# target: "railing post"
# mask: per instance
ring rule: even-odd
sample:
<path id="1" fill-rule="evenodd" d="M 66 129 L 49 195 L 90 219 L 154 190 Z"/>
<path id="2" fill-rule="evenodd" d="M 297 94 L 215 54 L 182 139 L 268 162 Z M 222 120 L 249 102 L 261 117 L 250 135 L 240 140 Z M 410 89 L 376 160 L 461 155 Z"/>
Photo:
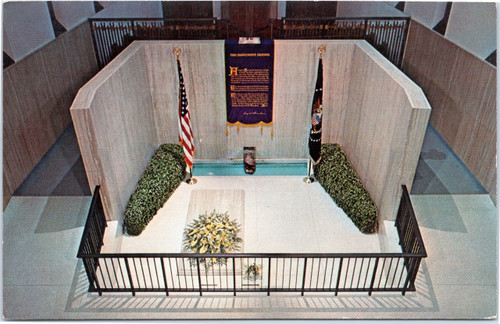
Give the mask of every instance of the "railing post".
<path id="1" fill-rule="evenodd" d="M 405 283 L 403 287 L 402 294 L 404 296 L 407 290 L 413 285 L 414 285 L 414 281 L 417 275 L 417 274 L 420 264 L 422 258 L 420 257 L 414 257 L 410 259 L 409 265 L 407 268 L 407 277 L 405 281 Z"/>
<path id="2" fill-rule="evenodd" d="M 406 268 L 407 272 L 407 277 L 404 284 L 402 291 L 402 295 L 404 296 L 406 292 L 407 288 L 409 285 L 410 280 L 412 273 L 412 266 L 411 258 L 409 262 L 406 262 L 407 257 L 406 259 L 405 257 L 405 263 L 408 264 L 403 267 Z"/>
<path id="3" fill-rule="evenodd" d="M 268 260 L 268 283 L 267 292 L 267 296 L 270 296 L 271 280 L 271 257 L 269 257 Z"/>
<path id="4" fill-rule="evenodd" d="M 169 296 L 168 286 L 166 277 L 166 273 L 164 263 L 164 258 L 162 257 L 160 258 L 162 271 L 164 282 L 166 292 L 166 296 Z"/>
<path id="5" fill-rule="evenodd" d="M 235 259 L 233 256 L 232 260 L 233 266 L 233 295 L 236 296 L 236 276 L 235 263 Z"/>
<path id="6" fill-rule="evenodd" d="M 131 274 L 128 259 L 128 257 L 124 257 L 126 268 L 129 280 L 132 293 L 132 296 L 135 296 L 135 289 L 133 283 Z"/>
<path id="7" fill-rule="evenodd" d="M 92 259 L 94 263 L 93 266 L 93 273 L 95 276 L 95 278 L 94 283 L 97 290 L 99 294 L 99 296 L 102 296 L 102 293 L 101 288 L 99 284 L 96 268 L 100 266 L 98 258 L 94 258 Z M 101 270 L 101 278 L 102 276 L 102 268 Z"/>
<path id="8" fill-rule="evenodd" d="M 369 296 L 371 296 L 374 284 L 376 274 L 379 260 L 379 256 L 378 258 L 377 256 L 375 264 L 372 278 L 369 290 Z"/>
<path id="9" fill-rule="evenodd" d="M 130 20 L 131 31 L 131 35 L 133 38 L 137 36 L 137 28 L 133 19 Z"/>
<path id="10" fill-rule="evenodd" d="M 341 256 L 339 264 L 339 269 L 337 279 L 335 291 L 335 296 L 339 295 L 338 294 L 339 287 L 341 274 L 342 270 L 343 259 Z M 332 270 L 333 272 L 333 269 Z"/>
<path id="11" fill-rule="evenodd" d="M 202 296 L 202 291 L 201 274 L 199 261 L 199 257 L 196 257 L 197 271 L 198 276 L 199 290 L 200 296 Z"/>
<path id="12" fill-rule="evenodd" d="M 91 287 L 94 281 L 94 279 L 93 279 L 88 264 L 87 266 L 88 259 L 85 257 L 81 257 L 84 267 L 84 268 L 86 272 L 89 283 L 89 292 Z"/>
<path id="13" fill-rule="evenodd" d="M 307 259 L 309 258 L 305 257 L 304 259 L 304 263 L 303 276 L 301 292 L 301 296 L 304 296 L 305 285 L 306 277 Z"/>

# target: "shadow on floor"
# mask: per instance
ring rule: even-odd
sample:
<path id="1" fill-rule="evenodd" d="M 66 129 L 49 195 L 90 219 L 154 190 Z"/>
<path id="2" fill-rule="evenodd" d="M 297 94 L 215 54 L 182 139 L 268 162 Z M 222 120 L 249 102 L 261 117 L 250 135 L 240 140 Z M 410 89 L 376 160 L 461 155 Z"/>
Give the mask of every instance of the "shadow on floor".
<path id="1" fill-rule="evenodd" d="M 72 123 L 64 131 L 54 144 L 16 190 L 13 195 L 16 196 L 90 196 L 91 194 L 76 136 Z"/>
<path id="2" fill-rule="evenodd" d="M 418 222 L 420 227 L 438 230 L 446 232 L 465 233 L 469 232 L 462 218 L 462 214 L 457 207 L 454 196 L 448 195 L 443 195 L 439 197 L 440 201 L 439 206 L 433 205 L 427 205 L 421 206 L 418 216 Z"/>
<path id="3" fill-rule="evenodd" d="M 101 297 L 96 293 L 88 293 L 88 283 L 82 263 L 79 259 L 66 307 L 66 312 L 98 313 L 134 313 L 143 314 L 160 312 L 171 313 L 222 312 L 226 313 L 237 312 L 255 312 L 272 314 L 279 312 L 360 312 L 366 313 L 375 312 L 438 312 L 439 308 L 425 260 L 421 264 L 416 282 L 416 292 L 408 292 L 404 297 L 399 293 L 373 293 L 372 297 L 365 293 L 340 293 L 338 297 L 330 293 L 308 293 L 302 298 L 300 294 L 282 293 L 275 293 L 268 296 L 263 293 L 239 293 L 235 298 L 232 294 L 212 293 L 204 293 L 203 297 L 192 293 L 176 293 L 167 297 L 162 293 L 138 293 L 135 297 L 125 293 L 104 293 Z"/>
<path id="4" fill-rule="evenodd" d="M 444 140 L 431 124 L 428 124 L 411 191 L 411 195 L 420 194 L 487 194 L 486 190 Z"/>
<path id="5" fill-rule="evenodd" d="M 422 157 L 420 157 L 418 161 L 417 167 L 411 192 L 414 194 L 449 194 L 449 191 L 440 180 L 438 176 L 435 174 Z"/>
<path id="6" fill-rule="evenodd" d="M 47 202 L 41 214 L 36 228 L 34 233 L 52 233 L 76 228 L 83 227 L 86 221 L 86 217 L 82 217 L 82 215 L 87 215 L 90 206 L 88 197 L 76 197 L 73 199 L 69 200 L 63 197 L 52 197 L 47 200 Z"/>

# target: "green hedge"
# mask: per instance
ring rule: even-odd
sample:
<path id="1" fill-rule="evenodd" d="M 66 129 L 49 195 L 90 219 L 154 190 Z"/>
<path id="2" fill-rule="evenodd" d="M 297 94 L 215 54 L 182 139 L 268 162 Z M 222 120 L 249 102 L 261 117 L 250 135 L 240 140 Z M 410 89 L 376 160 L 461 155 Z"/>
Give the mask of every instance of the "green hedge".
<path id="1" fill-rule="evenodd" d="M 321 159 L 319 163 L 314 166 L 314 176 L 336 203 L 347 215 L 359 229 L 363 233 L 368 234 L 377 232 L 377 209 L 369 194 L 361 182 L 356 172 L 350 163 L 342 149 L 338 144 L 322 144 L 321 149 Z"/>
<path id="2" fill-rule="evenodd" d="M 186 165 L 182 146 L 175 144 L 162 144 L 152 157 L 150 163 L 142 175 L 133 194 L 131 195 L 124 214 L 124 222 L 128 234 L 133 235 L 139 235 L 157 212 L 165 203 L 170 196 L 184 179 Z"/>

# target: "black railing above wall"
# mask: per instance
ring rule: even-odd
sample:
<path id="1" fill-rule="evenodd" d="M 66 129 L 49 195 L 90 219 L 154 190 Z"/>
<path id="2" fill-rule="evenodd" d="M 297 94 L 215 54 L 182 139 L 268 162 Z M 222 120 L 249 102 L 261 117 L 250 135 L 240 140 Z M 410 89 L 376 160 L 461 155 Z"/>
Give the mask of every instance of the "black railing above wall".
<path id="1" fill-rule="evenodd" d="M 366 292 L 370 295 L 374 292 L 401 292 L 404 296 L 407 291 L 415 291 L 415 281 L 422 258 L 427 256 L 406 187 L 403 187 L 403 194 L 396 222 L 402 253 L 309 253 L 305 254 L 251 253 L 209 254 L 177 253 L 143 253 L 139 254 L 121 253 L 108 254 L 100 252 L 104 233 L 102 224 L 104 220 L 98 188 L 95 192 L 78 255 L 83 261 L 89 282 L 89 292 L 125 292 L 135 294 L 139 292 L 161 292 L 168 295 L 173 292 L 195 292 L 201 295 L 205 292 L 229 292 L 235 295 L 239 292 L 265 292 L 268 296 L 272 292 L 295 292 L 303 295 L 307 292 L 330 292 L 336 295 L 340 292 Z"/>
<path id="2" fill-rule="evenodd" d="M 365 17 L 361 18 L 351 17 L 334 17 L 330 18 L 282 18 L 280 27 L 275 27 L 276 33 L 274 38 L 293 39 L 364 39 L 372 45 L 396 66 L 401 67 L 410 19 L 409 17 L 402 18 L 388 17 Z"/>
<path id="3" fill-rule="evenodd" d="M 214 18 L 200 19 L 164 19 L 160 18 L 108 19 L 89 19 L 97 59 L 100 68 L 104 67 L 109 62 L 134 40 L 186 40 L 235 39 L 239 37 L 250 36 L 260 37 L 264 39 L 362 39 L 366 40 L 394 64 L 399 67 L 401 66 L 410 18 L 395 18 L 381 17 L 359 18 L 331 17 L 333 18 L 287 18 L 270 20 L 268 25 L 256 30 L 253 35 L 247 35 L 228 21 Z"/>
<path id="4" fill-rule="evenodd" d="M 178 39 L 185 40 L 226 39 L 229 34 L 229 24 L 224 20 L 219 20 L 215 18 L 201 19 L 174 19 L 152 18 L 133 18 L 112 19 L 103 18 L 99 19 L 89 19 L 90 26 L 98 63 L 100 68 L 104 67 L 108 63 L 134 40 L 174 40 Z"/>

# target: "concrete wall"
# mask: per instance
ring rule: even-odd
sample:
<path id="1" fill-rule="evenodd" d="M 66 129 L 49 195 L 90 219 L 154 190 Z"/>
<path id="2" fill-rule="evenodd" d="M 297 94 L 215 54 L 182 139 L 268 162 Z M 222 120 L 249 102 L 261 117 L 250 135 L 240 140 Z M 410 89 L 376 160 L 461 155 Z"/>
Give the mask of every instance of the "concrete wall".
<path id="1" fill-rule="evenodd" d="M 121 219 L 125 205 L 147 163 L 147 159 L 160 143 L 177 142 L 178 81 L 173 46 L 182 48 L 181 59 L 196 147 L 195 160 L 208 159 L 241 159 L 243 146 L 257 146 L 257 158 L 278 159 L 303 159 L 308 157 L 307 146 L 311 106 L 319 55 L 317 50 L 320 45 L 325 45 L 324 62 L 324 142 L 338 142 L 342 144 L 379 207 L 383 219 L 394 219 L 400 184 L 411 185 L 428 119 L 430 108 L 420 89 L 364 41 L 330 41 L 276 40 L 275 45 L 273 116 L 273 137 L 270 127 L 241 127 L 239 131 L 233 126 L 226 137 L 224 41 L 178 41 L 136 42 L 121 54 L 80 91 L 71 109 L 91 187 L 99 182 L 103 186 L 108 219 Z M 120 126 L 129 119 L 134 120 L 130 125 Z M 127 98 L 134 103 L 128 107 Z M 141 65 L 147 69 L 137 69 Z M 108 122 L 117 119 L 121 122 Z M 135 112 L 140 109 L 141 116 Z"/>
<path id="2" fill-rule="evenodd" d="M 495 199 L 496 195 L 496 96 L 496 67 L 463 49 L 439 34 L 429 29 L 418 22 L 412 21 L 409 33 L 406 52 L 403 63 L 403 71 L 408 75 L 423 89 L 433 108 L 430 120 L 432 124 L 454 151 Z"/>
<path id="3" fill-rule="evenodd" d="M 80 90 L 71 108 L 71 112 L 82 156 L 91 190 L 97 185 L 101 185 L 101 194 L 106 215 L 111 219 L 119 219 L 117 215 L 122 215 L 129 198 L 154 152 L 158 148 L 154 123 L 153 107 L 145 63 L 144 48 L 136 42 L 120 55 L 120 59 L 113 61 Z"/>
<path id="4" fill-rule="evenodd" d="M 430 107 L 421 89 L 369 45 L 363 41 L 355 47 L 352 58 L 348 94 L 341 107 L 330 114 L 334 120 L 331 125 L 326 125 L 327 132 L 332 129 L 336 130 L 330 141 L 340 143 L 378 208 L 382 219 L 394 220 L 402 191 L 400 185 L 405 184 L 410 191 L 413 180 L 430 112 Z"/>
<path id="5" fill-rule="evenodd" d="M 73 99 L 79 88 L 97 72 L 97 66 L 88 25 L 84 23 L 62 35 L 39 50 L 3 70 L 3 202 L 5 207 L 14 191 L 22 182 L 56 140 L 71 121 L 69 110 Z"/>

